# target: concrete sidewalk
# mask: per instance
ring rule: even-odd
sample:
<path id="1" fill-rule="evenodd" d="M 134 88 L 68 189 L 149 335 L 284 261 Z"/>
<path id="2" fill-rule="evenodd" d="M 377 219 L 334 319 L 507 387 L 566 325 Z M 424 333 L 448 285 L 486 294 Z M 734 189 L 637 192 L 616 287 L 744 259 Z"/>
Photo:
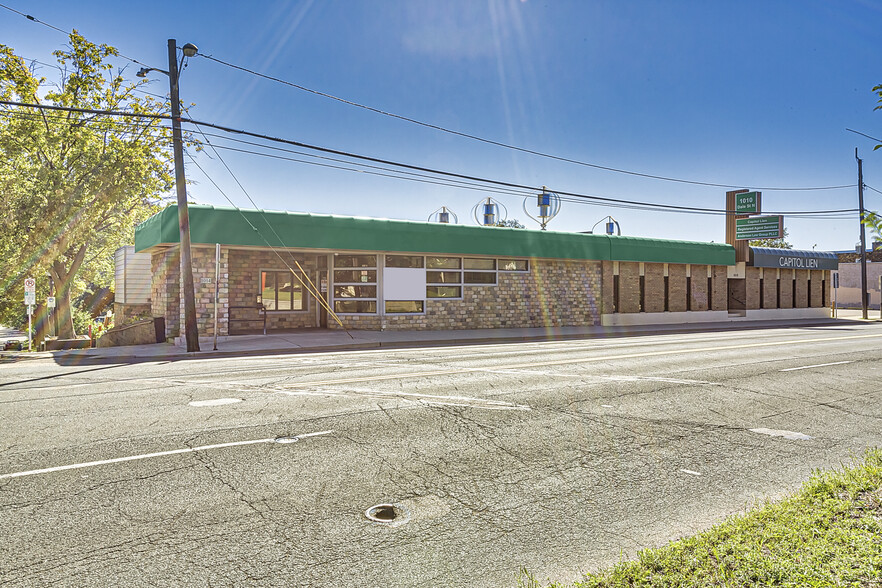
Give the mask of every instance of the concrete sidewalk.
<path id="1" fill-rule="evenodd" d="M 860 310 L 839 310 L 839 319 L 810 319 L 800 320 L 746 321 L 622 327 L 579 327 L 480 329 L 440 331 L 357 331 L 313 330 L 263 335 L 241 335 L 218 338 L 217 350 L 213 349 L 213 338 L 200 338 L 200 352 L 187 353 L 185 347 L 167 343 L 159 344 L 44 352 L 0 352 L 0 356 L 9 359 L 51 359 L 63 364 L 153 361 L 170 361 L 184 359 L 267 355 L 373 349 L 544 341 L 611 338 L 615 337 L 702 332 L 716 332 L 763 328 L 797 328 L 811 326 L 840 326 L 863 322 Z M 879 318 L 871 315 L 871 322 Z"/>

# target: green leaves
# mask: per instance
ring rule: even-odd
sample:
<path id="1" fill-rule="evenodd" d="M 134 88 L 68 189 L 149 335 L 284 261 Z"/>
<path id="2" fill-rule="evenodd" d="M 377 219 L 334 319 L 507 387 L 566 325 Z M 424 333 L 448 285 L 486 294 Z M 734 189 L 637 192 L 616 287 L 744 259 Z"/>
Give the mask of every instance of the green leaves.
<path id="1" fill-rule="evenodd" d="M 30 107 L 3 107 L 0 123 L 0 192 L 5 203 L 0 212 L 4 238 L 0 243 L 0 322 L 19 311 L 21 282 L 26 275 L 43 276 L 51 263 L 60 261 L 66 269 L 84 243 L 89 251 L 79 273 L 80 281 L 99 279 L 106 283 L 106 261 L 118 246 L 132 242 L 134 226 L 154 212 L 174 181 L 168 162 L 171 158 L 171 131 L 154 119 L 42 110 Z M 127 111 L 140 114 L 166 114 L 164 105 L 148 97 L 141 99 L 135 90 L 147 81 L 128 83 L 107 59 L 118 55 L 116 48 L 91 43 L 75 31 L 70 36 L 70 47 L 53 52 L 60 66 L 52 90 L 41 96 L 37 89 L 48 84 L 45 78 L 37 77 L 27 63 L 9 47 L 0 44 L 0 96 L 9 101 L 101 110 Z"/>

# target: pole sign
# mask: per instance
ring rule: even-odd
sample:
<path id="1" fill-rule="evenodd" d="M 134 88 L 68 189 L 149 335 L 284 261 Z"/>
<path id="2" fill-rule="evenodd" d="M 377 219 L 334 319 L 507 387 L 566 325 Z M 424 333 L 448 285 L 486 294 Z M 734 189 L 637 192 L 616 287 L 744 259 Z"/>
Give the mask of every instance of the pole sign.
<path id="1" fill-rule="evenodd" d="M 736 214 L 757 214 L 761 212 L 761 192 L 748 192 L 744 193 L 736 194 L 736 205 L 735 210 Z"/>
<path id="2" fill-rule="evenodd" d="M 758 216 L 740 219 L 736 219 L 736 240 L 773 239 L 781 238 L 783 234 L 783 216 L 776 215 L 774 216 Z"/>
<path id="3" fill-rule="evenodd" d="M 26 278 L 24 281 L 24 287 L 25 291 L 24 302 L 26 305 L 31 306 L 36 304 L 36 284 L 34 278 Z"/>

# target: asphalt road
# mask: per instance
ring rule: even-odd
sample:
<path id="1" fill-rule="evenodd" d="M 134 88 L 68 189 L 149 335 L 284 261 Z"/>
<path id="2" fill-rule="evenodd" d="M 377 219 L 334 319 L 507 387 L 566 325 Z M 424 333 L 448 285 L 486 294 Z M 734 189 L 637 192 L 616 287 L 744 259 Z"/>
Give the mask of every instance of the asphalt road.
<path id="1" fill-rule="evenodd" d="M 525 566 L 541 579 L 565 580 L 708 526 L 761 500 L 794 490 L 815 468 L 836 466 L 882 442 L 882 325 L 858 324 L 848 327 L 783 329 L 463 347 L 76 366 L 33 360 L 0 363 L 0 586 L 513 586 L 519 569 Z M 371 523 L 364 510 L 381 503 L 395 504 L 395 520 Z"/>

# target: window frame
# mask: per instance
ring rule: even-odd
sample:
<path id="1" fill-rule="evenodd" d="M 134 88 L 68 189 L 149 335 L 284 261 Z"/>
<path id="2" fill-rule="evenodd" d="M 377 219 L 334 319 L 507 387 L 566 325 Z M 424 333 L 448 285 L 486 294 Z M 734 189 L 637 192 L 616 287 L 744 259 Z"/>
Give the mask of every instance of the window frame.
<path id="1" fill-rule="evenodd" d="M 310 311 L 310 305 L 308 293 L 304 287 L 305 280 L 303 273 L 298 270 L 292 270 L 288 268 L 282 269 L 272 269 L 260 268 L 258 271 L 258 295 L 260 298 L 260 302 L 268 313 L 302 313 Z M 301 278 L 292 277 L 292 297 L 290 302 L 293 308 L 293 296 L 295 287 L 300 293 L 301 309 L 289 308 L 291 309 L 267 308 L 265 303 L 264 290 L 261 286 L 263 285 L 263 274 L 286 274 L 299 275 Z M 279 295 L 279 285 L 277 277 L 274 275 L 274 303 L 278 307 Z"/>
<path id="2" fill-rule="evenodd" d="M 380 283 L 379 258 L 378 254 L 334 254 L 331 272 L 332 279 L 331 290 L 331 302 L 334 313 L 341 315 L 363 316 L 368 315 L 375 316 L 379 314 L 380 306 Z M 373 286 L 375 294 L 373 297 L 337 297 L 336 288 L 347 286 L 360 287 Z M 347 280 L 337 281 L 337 271 L 360 272 L 374 272 L 374 281 L 351 281 Z M 338 302 L 369 303 L 373 303 L 374 311 L 344 311 L 338 310 Z M 338 265 L 339 259 L 352 258 L 356 259 L 372 257 L 374 265 L 370 267 L 362 265 Z"/>

